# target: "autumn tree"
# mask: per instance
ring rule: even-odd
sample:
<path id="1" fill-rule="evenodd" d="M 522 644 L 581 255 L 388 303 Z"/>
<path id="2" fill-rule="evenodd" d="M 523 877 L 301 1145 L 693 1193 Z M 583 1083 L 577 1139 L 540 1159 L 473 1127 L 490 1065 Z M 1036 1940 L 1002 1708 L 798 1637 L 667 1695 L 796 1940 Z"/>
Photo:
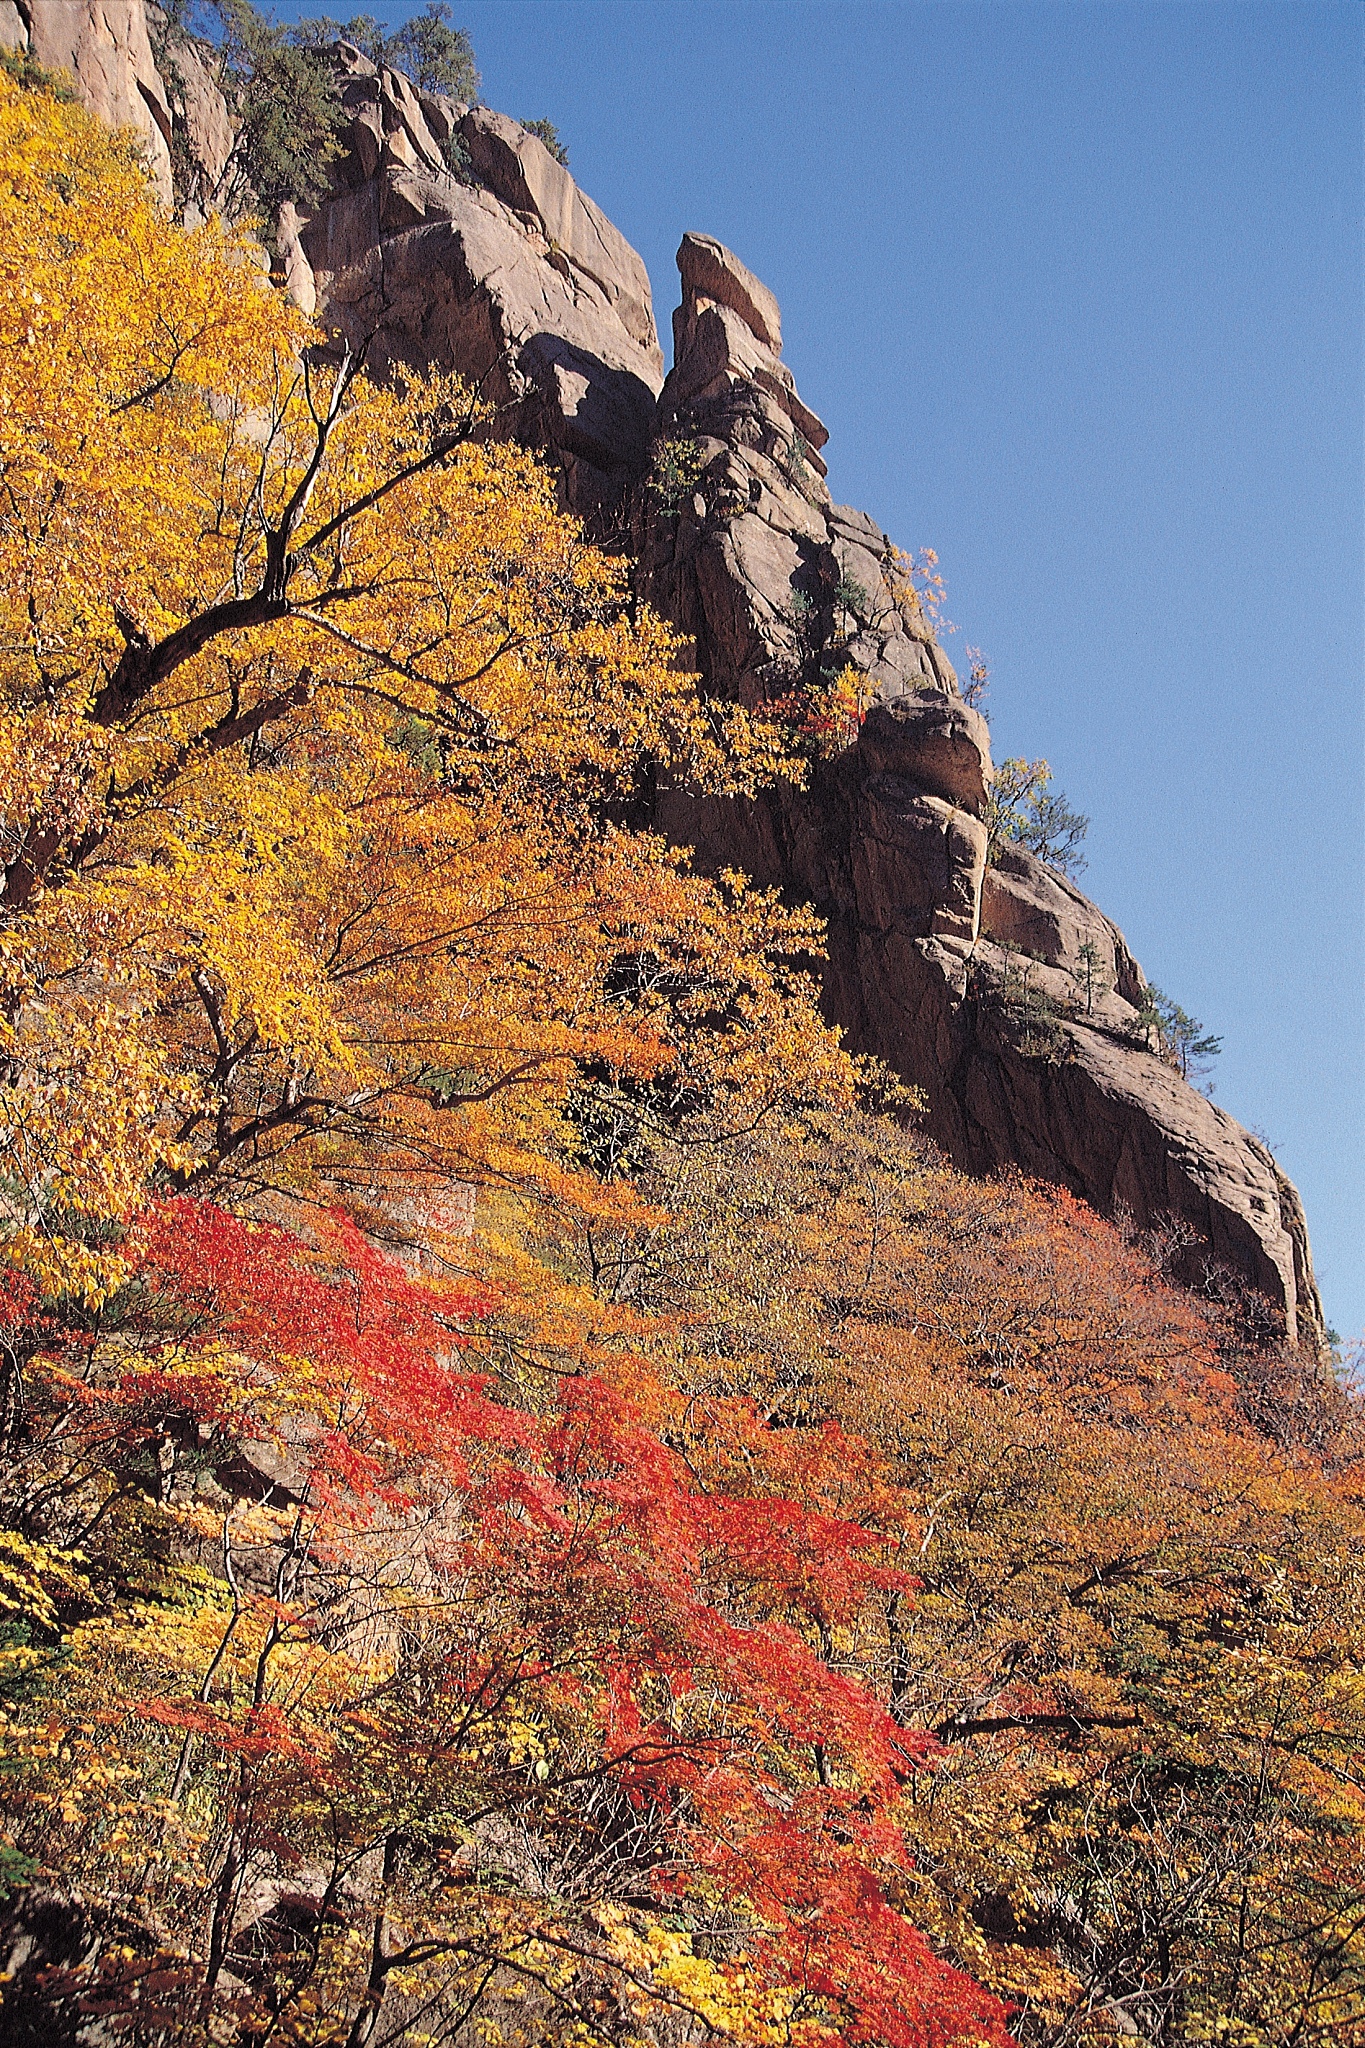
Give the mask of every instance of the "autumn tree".
<path id="1" fill-rule="evenodd" d="M 73 109 L 0 78 L 0 486 L 0 853 L 0 1245 L 0 1882 L 15 1961 L 2 2012 L 15 2041 L 368 2045 L 397 2040 L 975 2048 L 1014 2037 L 1042 2048 L 1127 2038 L 1268 2048 L 1365 2042 L 1360 1414 L 1208 1267 L 1202 1300 L 1167 1285 L 1171 1233 L 1138 1243 L 1058 1189 L 963 1179 L 915 1135 L 916 1097 L 843 1055 L 814 1003 L 815 921 L 617 824 L 646 765 L 704 789 L 741 790 L 860 715 L 857 677 L 783 727 L 701 702 L 672 637 L 568 518 L 533 460 L 491 441 L 476 395 L 439 376 L 381 387 L 283 303 L 220 224 L 182 235 L 152 211 L 135 158 Z M 929 559 L 898 568 L 926 615 L 942 595 Z"/>
<path id="2" fill-rule="evenodd" d="M 1354 2041 L 1365 2039 L 1360 1812 L 1349 1756 L 1361 1733 L 1351 1675 L 1359 1653 L 1359 1414 L 1308 1359 L 1293 1360 L 1266 1330 L 1263 1349 L 1247 1356 L 1240 1312 L 1209 1294 L 1211 1314 L 1164 1282 L 1158 1257 L 1063 1194 L 1010 1180 L 974 1185 L 882 1118 L 808 1111 L 715 1154 L 630 1131 L 631 1103 L 617 1101 L 617 1145 L 664 1220 L 590 1249 L 612 1292 L 677 1323 L 670 1375 L 689 1395 L 687 1453 L 693 1468 L 730 1487 L 752 1487 L 750 1403 L 787 1447 L 784 1486 L 882 1528 L 888 1562 L 914 1575 L 919 1591 L 869 1600 L 856 1620 L 817 1620 L 830 1665 L 870 1683 L 894 1715 L 938 1734 L 947 1757 L 910 1783 L 902 1821 L 916 1862 L 908 1909 L 962 1964 L 1009 1999 L 1027 2042 L 1105 2041 L 1132 2023 L 1147 2040 Z M 821 1454 L 829 1430 L 853 1433 L 834 1460 Z"/>
<path id="3" fill-rule="evenodd" d="M 703 1489 L 653 1426 L 661 1394 L 621 1355 L 611 1378 L 567 1377 L 528 1402 L 480 1368 L 487 1303 L 458 1286 L 410 1281 L 341 1219 L 325 1219 L 309 1245 L 185 1199 L 146 1214 L 125 1248 L 137 1285 L 64 1335 L 52 1328 L 34 1368 L 25 1455 L 8 1466 L 4 1559 L 11 1770 L 6 1807 L 12 1874 L 62 1892 L 88 1931 L 78 1967 L 22 1974 L 5 2012 L 35 2032 L 105 2015 L 136 2041 L 335 2039 L 453 2038 L 472 2016 L 505 2039 L 636 2040 L 647 2023 L 733 2039 L 1004 2044 L 998 2008 L 931 1949 L 897 1907 L 909 1873 L 893 1810 L 926 1745 L 805 1643 L 799 1619 L 818 1559 L 821 1607 L 836 1627 L 887 1574 L 878 1534 L 837 1513 Z"/>
<path id="4" fill-rule="evenodd" d="M 733 714 L 723 731 L 699 702 L 663 626 L 630 610 L 620 568 L 588 548 L 530 457 L 480 440 L 477 403 L 450 379 L 379 391 L 350 356 L 331 364 L 216 221 L 186 236 L 156 218 L 132 157 L 91 123 L 39 96 L 11 91 L 0 105 L 12 174 L 3 197 L 12 278 L 3 361 L 5 760 L 5 1146 L 12 1241 L 77 1270 L 83 1217 L 126 1216 L 153 1171 L 190 1186 L 227 1170 L 254 1188 L 302 1188 L 316 1168 L 368 1199 L 392 1187 L 523 1175 L 534 1126 L 586 1058 L 645 1075 L 674 1055 L 643 1005 L 623 1006 L 608 975 L 617 955 L 681 946 L 713 993 L 730 977 L 736 1088 L 755 1032 L 794 1029 L 793 1056 L 828 1064 L 833 1048 L 780 959 L 810 945 L 810 929 L 762 900 L 702 885 L 656 843 L 599 827 L 600 808 L 648 751 L 705 784 L 742 780 L 763 746 Z"/>
<path id="5" fill-rule="evenodd" d="M 585 1155 L 584 1090 L 633 1096 L 715 1148 L 805 1096 L 847 1101 L 851 1077 L 804 979 L 816 927 L 732 877 L 704 883 L 660 843 L 607 822 L 646 757 L 703 786 L 736 787 L 779 756 L 760 730 L 702 707 L 667 630 L 630 604 L 621 570 L 590 549 L 530 457 L 486 442 L 472 395 L 439 377 L 380 390 L 286 309 L 218 223 L 184 236 L 157 218 L 125 148 L 47 98 L 0 90 L 0 197 L 12 274 L 0 368 L 4 689 L 4 1248 L 16 1282 L 4 1299 L 3 1599 L 11 1922 L 30 1959 L 4 1997 L 15 2038 L 112 2026 L 142 2042 L 457 2038 L 633 2040 L 656 2024 L 695 2038 L 862 2040 L 909 2048 L 1004 2040 L 1000 2013 L 900 1910 L 909 1866 L 893 1810 L 928 1746 L 812 1647 L 820 1627 L 889 1579 L 880 1533 L 831 1509 L 700 1486 L 669 1438 L 684 1398 L 657 1377 L 641 1315 L 564 1269 L 569 1236 L 644 1226 L 648 1202 Z M 381 1239 L 426 1269 L 418 1282 L 375 1250 Z M 33 1931 L 50 1904 L 77 1948 Z"/>
<path id="6" fill-rule="evenodd" d="M 993 860 L 1012 843 L 1021 846 L 1072 879 L 1084 871 L 1087 861 L 1081 849 L 1089 827 L 1089 819 L 1072 809 L 1064 794 L 1052 788 L 1052 769 L 1046 761 L 1010 757 L 996 767 L 987 805 L 988 860 Z"/>

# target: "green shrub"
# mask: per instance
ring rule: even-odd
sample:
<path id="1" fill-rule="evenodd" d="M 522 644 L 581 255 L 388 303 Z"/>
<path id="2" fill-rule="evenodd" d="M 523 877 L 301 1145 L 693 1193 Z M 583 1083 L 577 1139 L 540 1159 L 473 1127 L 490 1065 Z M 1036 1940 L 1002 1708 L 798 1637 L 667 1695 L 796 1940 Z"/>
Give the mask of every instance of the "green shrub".
<path id="1" fill-rule="evenodd" d="M 1112 986 L 1102 950 L 1089 938 L 1079 946 L 1079 966 L 1072 970 L 1073 977 L 1085 992 L 1087 1014 L 1092 1014 L 1095 996 L 1107 993 Z"/>
<path id="2" fill-rule="evenodd" d="M 329 190 L 329 168 L 339 154 L 343 113 L 334 74 L 317 53 L 297 45 L 257 13 L 248 0 L 219 0 L 236 58 L 233 68 L 238 84 L 234 106 L 246 173 L 267 214 L 272 216 L 287 199 L 305 207 L 317 204 Z"/>
<path id="3" fill-rule="evenodd" d="M 799 431 L 794 431 L 780 449 L 777 460 L 788 482 L 805 496 L 812 476 L 808 460 L 812 452 L 809 442 Z"/>
<path id="4" fill-rule="evenodd" d="M 689 437 L 672 437 L 655 444 L 647 487 L 667 516 L 677 516 L 685 502 L 695 491 L 705 467 L 699 442 Z"/>
<path id="5" fill-rule="evenodd" d="M 1006 941 L 1000 943 L 1005 959 L 999 994 L 1002 1006 L 1014 1022 L 1019 1050 L 1028 1057 L 1045 1059 L 1054 1063 L 1072 1057 L 1072 1044 L 1063 1028 L 1056 1003 L 1046 989 L 1035 978 L 1036 958 Z"/>
<path id="6" fill-rule="evenodd" d="M 569 167 L 568 151 L 560 139 L 555 125 L 547 119 L 542 119 L 526 121 L 521 124 L 526 131 L 538 137 L 552 156 L 565 168 Z"/>
<path id="7" fill-rule="evenodd" d="M 472 104 L 478 100 L 481 83 L 468 31 L 453 27 L 451 9 L 440 0 L 429 0 L 423 10 L 390 33 L 373 17 L 364 13 L 342 21 L 327 16 L 302 18 L 288 34 L 302 47 L 315 48 L 343 39 L 355 44 L 373 62 L 404 74 L 422 91 L 441 94 Z"/>
<path id="8" fill-rule="evenodd" d="M 64 103 L 76 103 L 79 97 L 69 77 L 65 72 L 48 69 L 34 60 L 27 50 L 0 48 L 0 67 L 21 89 L 45 92 L 52 98 Z"/>
<path id="9" fill-rule="evenodd" d="M 851 619 L 868 617 L 872 610 L 872 598 L 866 588 L 846 573 L 840 576 L 834 595 L 835 611 L 842 614 L 845 633 Z"/>
<path id="10" fill-rule="evenodd" d="M 405 21 L 389 40 L 387 63 L 408 75 L 420 89 L 472 104 L 479 99 L 481 81 L 468 31 L 451 26 L 451 9 L 440 0 L 430 0 L 420 14 Z"/>

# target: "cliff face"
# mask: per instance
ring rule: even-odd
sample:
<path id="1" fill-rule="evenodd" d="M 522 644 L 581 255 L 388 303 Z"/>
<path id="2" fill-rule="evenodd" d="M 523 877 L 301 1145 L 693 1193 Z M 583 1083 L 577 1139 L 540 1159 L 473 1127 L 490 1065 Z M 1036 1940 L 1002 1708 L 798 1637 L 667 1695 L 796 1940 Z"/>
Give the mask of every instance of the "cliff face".
<path id="1" fill-rule="evenodd" d="M 494 404 L 498 431 L 552 453 L 564 476 L 567 501 L 601 528 L 619 514 L 627 484 L 646 464 L 663 370 L 647 274 L 639 256 L 537 138 L 502 115 L 415 91 L 407 80 L 341 45 L 338 54 L 351 145 L 337 168 L 335 195 L 308 222 L 287 221 L 281 238 L 292 285 L 305 304 L 320 297 L 328 319 L 357 347 L 370 344 L 372 362 L 456 367 Z"/>
<path id="2" fill-rule="evenodd" d="M 150 175 L 159 197 L 169 205 L 172 195 L 171 151 L 172 117 L 166 89 L 155 65 L 143 0 L 0 0 L 0 47 L 27 51 L 38 63 L 51 70 L 69 72 L 86 106 L 110 125 L 132 129 L 142 141 Z"/>
<path id="3" fill-rule="evenodd" d="M 990 738 L 898 572 L 886 537 L 866 514 L 831 502 L 821 450 L 828 438 L 781 359 L 781 317 L 775 297 L 719 242 L 689 233 L 678 252 L 683 301 L 674 316 L 675 364 L 666 381 L 643 262 L 537 139 L 503 116 L 426 94 L 342 44 L 335 54 L 350 128 L 330 199 L 309 218 L 286 206 L 276 233 L 276 272 L 297 298 L 379 365 L 444 365 L 477 382 L 496 408 L 495 428 L 547 453 L 559 468 L 566 500 L 607 544 L 631 549 L 642 593 L 689 638 L 708 689 L 752 702 L 811 684 L 834 658 L 859 670 L 871 705 L 856 740 L 813 768 L 807 789 L 781 788 L 744 803 L 659 794 L 654 821 L 707 865 L 731 865 L 816 905 L 828 921 L 827 1009 L 856 1049 L 874 1052 L 926 1092 L 929 1129 L 958 1163 L 978 1172 L 1012 1164 L 1175 1237 L 1192 1281 L 1213 1262 L 1269 1297 L 1295 1335 L 1321 1342 L 1322 1323 L 1300 1200 L 1265 1148 L 1140 1043 L 1141 973 L 1117 927 L 1067 881 L 1019 849 L 986 863 Z M 223 122 L 202 89 L 168 96 L 152 64 L 141 0 L 0 0 L 0 38 L 71 70 L 92 108 L 145 134 L 153 177 L 169 190 L 169 140 L 177 124 L 209 190 Z M 686 454 L 685 483 L 668 495 L 647 481 L 651 452 L 671 440 Z"/>
<path id="4" fill-rule="evenodd" d="M 823 476 L 824 427 L 798 402 L 775 352 L 781 341 L 775 308 L 750 313 L 763 288 L 720 246 L 689 235 L 678 252 L 684 303 L 675 318 L 676 360 L 659 400 L 660 433 L 694 442 L 703 468 L 697 489 L 672 517 L 647 488 L 637 490 L 635 539 L 643 590 L 691 637 L 710 687 L 752 701 L 846 657 L 862 671 L 875 698 L 855 744 L 814 770 L 807 790 L 775 789 L 744 805 L 661 796 L 658 823 L 712 866 L 728 862 L 815 903 L 828 921 L 827 1007 L 856 1049 L 874 1052 L 927 1092 L 929 1129 L 957 1163 L 978 1172 L 1011 1164 L 1072 1189 L 1107 1215 L 1125 1210 L 1140 1229 L 1174 1223 L 1186 1244 L 1177 1261 L 1193 1281 L 1211 1257 L 1282 1307 L 1291 1330 L 1317 1342 L 1323 1329 L 1300 1201 L 1265 1147 L 1144 1046 L 1138 1016 L 1145 980 L 1119 929 L 1071 883 L 1020 848 L 1004 850 L 987 866 L 986 795 L 992 773 L 986 722 L 961 699 L 952 669 L 896 574 L 887 539 L 865 514 L 832 503 Z"/>

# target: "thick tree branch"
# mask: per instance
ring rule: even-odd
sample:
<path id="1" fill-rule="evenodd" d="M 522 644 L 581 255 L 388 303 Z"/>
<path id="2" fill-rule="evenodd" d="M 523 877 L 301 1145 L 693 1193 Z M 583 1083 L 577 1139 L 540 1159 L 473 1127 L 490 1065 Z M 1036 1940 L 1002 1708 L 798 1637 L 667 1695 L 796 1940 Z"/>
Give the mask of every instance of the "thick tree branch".
<path id="1" fill-rule="evenodd" d="M 1143 1725 L 1139 1715 L 1095 1715 L 1075 1713 L 1038 1713 L 965 1719 L 951 1717 L 937 1725 L 933 1732 L 938 1739 L 946 1743 L 980 1735 L 1020 1730 L 1048 1730 L 1078 1733 L 1086 1729 L 1127 1729 Z"/>

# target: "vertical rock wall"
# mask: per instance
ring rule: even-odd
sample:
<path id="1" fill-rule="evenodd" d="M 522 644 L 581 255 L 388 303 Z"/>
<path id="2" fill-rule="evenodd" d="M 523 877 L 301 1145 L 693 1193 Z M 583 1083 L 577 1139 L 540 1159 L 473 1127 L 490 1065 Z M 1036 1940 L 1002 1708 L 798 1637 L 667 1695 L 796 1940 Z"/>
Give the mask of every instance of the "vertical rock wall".
<path id="1" fill-rule="evenodd" d="M 169 206 L 172 196 L 170 139 L 173 127 L 165 90 L 153 57 L 143 0 L 0 0 L 0 46 L 25 49 L 45 68 L 69 73 L 89 109 L 112 126 L 132 129 L 144 142 L 150 176 L 160 199 Z"/>
<path id="2" fill-rule="evenodd" d="M 627 485 L 645 466 L 663 373 L 647 274 L 636 252 L 535 137 L 502 115 L 415 91 L 408 81 L 342 44 L 336 53 L 349 125 L 347 151 L 337 169 L 335 194 L 291 235 L 332 324 L 376 363 L 457 367 L 496 407 L 494 430 L 551 453 L 563 477 L 566 502 L 606 532 L 619 523 Z M 296 264 L 292 288 L 308 293 Z"/>
<path id="3" fill-rule="evenodd" d="M 986 796 L 992 774 L 986 723 L 960 696 L 953 671 L 897 570 L 887 539 L 866 515 L 831 503 L 818 450 L 827 438 L 778 359 L 780 320 L 773 296 L 718 244 L 689 234 L 678 251 L 683 303 L 674 321 L 677 355 L 659 402 L 659 434 L 693 453 L 697 487 L 671 507 L 648 485 L 636 488 L 634 537 L 642 589 L 691 639 L 709 688 L 751 703 L 818 682 L 849 661 L 862 673 L 871 704 L 857 738 L 833 759 L 814 763 L 807 789 L 778 788 L 741 804 L 660 793 L 656 822 L 711 867 L 731 864 L 818 907 L 828 923 L 825 1005 L 856 1049 L 873 1052 L 926 1091 L 929 1129 L 959 1165 L 980 1173 L 1011 1165 L 1066 1186 L 1106 1214 L 1126 1213 L 1140 1229 L 1175 1222 L 1185 1228 L 1187 1278 L 1202 1278 L 1210 1261 L 1255 1287 L 1283 1311 L 1290 1334 L 1321 1343 L 1323 1325 L 1300 1202 L 1266 1148 L 1144 1046 L 1139 1013 L 1145 982 L 1120 930 L 1070 883 L 1022 849 L 1008 848 L 987 867 Z"/>

